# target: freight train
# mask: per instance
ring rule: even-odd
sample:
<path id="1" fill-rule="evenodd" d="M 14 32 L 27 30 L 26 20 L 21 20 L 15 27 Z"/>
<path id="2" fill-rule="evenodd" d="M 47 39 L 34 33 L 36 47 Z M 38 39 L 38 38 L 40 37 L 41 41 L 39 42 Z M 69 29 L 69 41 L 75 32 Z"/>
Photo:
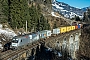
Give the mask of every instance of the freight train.
<path id="1" fill-rule="evenodd" d="M 52 35 L 56 35 L 64 33 L 69 32 L 73 30 L 80 29 L 81 27 L 81 25 L 77 25 L 75 26 L 67 26 L 56 28 L 51 31 L 52 30 L 45 30 L 37 32 L 27 34 L 20 36 L 16 36 L 12 38 L 12 40 L 10 48 L 13 49 L 17 49 L 21 47 L 25 46 L 29 44 L 33 44 L 32 43 L 41 39 L 43 39 L 51 37 Z"/>

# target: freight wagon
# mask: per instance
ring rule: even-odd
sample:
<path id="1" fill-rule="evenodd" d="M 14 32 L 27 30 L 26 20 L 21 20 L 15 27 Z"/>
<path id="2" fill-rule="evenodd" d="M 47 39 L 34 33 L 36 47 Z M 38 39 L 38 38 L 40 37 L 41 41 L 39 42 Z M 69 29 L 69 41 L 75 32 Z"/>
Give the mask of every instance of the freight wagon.
<path id="1" fill-rule="evenodd" d="M 75 29 L 78 29 L 78 26 L 76 24 Z"/>
<path id="2" fill-rule="evenodd" d="M 60 28 L 56 28 L 54 29 L 53 30 L 53 34 L 57 34 L 56 35 L 60 34 Z"/>
<path id="3" fill-rule="evenodd" d="M 71 26 L 71 30 L 75 30 L 75 26 Z"/>
<path id="4" fill-rule="evenodd" d="M 48 37 L 46 36 L 47 32 L 45 31 L 40 31 L 39 33 L 38 31 L 39 36 L 39 40 L 40 39 Z"/>
<path id="5" fill-rule="evenodd" d="M 66 32 L 68 32 L 72 30 L 72 26 L 67 26 L 66 28 Z"/>
<path id="6" fill-rule="evenodd" d="M 46 31 L 46 36 L 48 39 L 51 35 L 51 31 L 49 30 L 43 30 Z"/>
<path id="7" fill-rule="evenodd" d="M 60 27 L 60 33 L 65 33 L 67 31 L 66 28 L 67 27 Z"/>

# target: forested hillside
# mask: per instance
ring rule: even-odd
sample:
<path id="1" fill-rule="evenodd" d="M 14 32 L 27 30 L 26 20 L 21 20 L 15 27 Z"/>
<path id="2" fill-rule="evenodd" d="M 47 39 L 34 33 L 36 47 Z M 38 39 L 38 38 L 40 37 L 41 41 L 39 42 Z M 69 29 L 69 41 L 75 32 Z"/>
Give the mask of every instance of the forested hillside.
<path id="1" fill-rule="evenodd" d="M 53 30 L 52 29 L 57 27 L 69 25 L 64 19 L 63 17 L 62 19 L 60 14 L 60 18 L 52 16 L 51 11 L 52 13 L 52 4 L 51 0 L 0 0 L 0 8 L 3 8 L 1 9 L 0 10 L 0 16 L 1 14 L 0 18 L 1 18 L 2 15 L 2 19 L 0 19 L 1 22 L 2 23 L 6 23 L 10 25 L 11 27 L 12 28 L 16 31 L 22 31 L 20 30 L 25 31 L 26 29 L 26 21 L 28 22 L 27 25 L 27 29 L 28 27 L 27 31 L 30 32 L 40 31 L 42 30 L 49 29 Z"/>
<path id="2" fill-rule="evenodd" d="M 47 5 L 52 1 L 48 0 L 44 0 L 46 1 L 42 0 L 43 1 L 40 0 L 42 2 L 39 2 L 39 0 L 37 1 L 37 0 L 32 1 L 34 0 L 0 0 L 0 23 L 7 23 L 7 21 L 9 25 L 14 29 L 18 29 L 23 28 L 25 31 L 26 27 L 25 29 L 26 25 L 26 20 L 28 22 L 27 25 L 28 30 L 29 32 L 34 31 L 39 31 L 47 29 L 50 29 L 50 26 L 47 19 L 45 18 L 41 12 L 41 9 L 39 3 L 42 3 L 46 5 L 47 3 Z M 35 2 L 35 4 L 33 4 L 34 2 Z M 37 5 L 35 5 L 36 3 L 37 3 Z"/>

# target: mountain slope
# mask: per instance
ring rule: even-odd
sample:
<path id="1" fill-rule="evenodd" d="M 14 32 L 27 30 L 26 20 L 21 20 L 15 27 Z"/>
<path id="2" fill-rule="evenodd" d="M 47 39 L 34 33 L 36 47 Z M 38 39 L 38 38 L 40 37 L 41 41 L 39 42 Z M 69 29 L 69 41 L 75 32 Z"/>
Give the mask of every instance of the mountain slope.
<path id="1" fill-rule="evenodd" d="M 89 7 L 85 7 L 81 9 L 84 11 L 87 11 L 87 9 L 90 9 L 90 5 Z"/>
<path id="2" fill-rule="evenodd" d="M 73 7 L 65 3 L 56 1 L 57 0 L 53 0 L 52 5 L 52 7 L 53 11 L 57 11 L 65 17 L 67 18 L 71 18 L 75 17 L 75 15 L 80 17 L 81 19 L 83 17 L 83 13 L 87 10 L 85 8 L 85 10 Z"/>

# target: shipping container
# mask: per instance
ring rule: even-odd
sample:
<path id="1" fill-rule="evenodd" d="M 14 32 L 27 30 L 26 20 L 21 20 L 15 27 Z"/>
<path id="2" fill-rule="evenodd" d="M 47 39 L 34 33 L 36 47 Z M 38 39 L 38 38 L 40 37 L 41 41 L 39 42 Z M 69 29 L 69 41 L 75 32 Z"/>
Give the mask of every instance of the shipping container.
<path id="1" fill-rule="evenodd" d="M 71 30 L 75 30 L 75 26 L 71 26 Z"/>
<path id="2" fill-rule="evenodd" d="M 80 29 L 80 25 L 78 25 L 78 29 Z"/>
<path id="3" fill-rule="evenodd" d="M 46 31 L 46 35 L 47 37 L 51 36 L 51 30 L 43 30 Z"/>
<path id="4" fill-rule="evenodd" d="M 81 26 L 80 27 L 81 29 L 83 25 L 81 24 L 77 24 Z"/>
<path id="5" fill-rule="evenodd" d="M 47 32 L 45 31 L 40 31 L 39 33 L 38 31 L 39 37 L 40 38 L 46 38 L 47 36 L 46 37 Z"/>
<path id="6" fill-rule="evenodd" d="M 65 33 L 66 31 L 66 27 L 60 27 L 60 33 Z"/>
<path id="7" fill-rule="evenodd" d="M 71 26 L 67 26 L 66 29 L 67 32 L 71 31 L 72 26 L 71 28 Z"/>
<path id="8" fill-rule="evenodd" d="M 53 34 L 59 34 L 60 33 L 60 29 L 58 28 L 54 29 L 53 30 Z"/>
<path id="9" fill-rule="evenodd" d="M 77 26 L 76 24 L 75 29 L 78 29 L 78 25 Z"/>
<path id="10" fill-rule="evenodd" d="M 32 38 L 32 42 L 33 41 L 39 40 L 39 35 L 36 31 L 36 33 L 30 33 L 29 36 L 31 40 Z"/>

